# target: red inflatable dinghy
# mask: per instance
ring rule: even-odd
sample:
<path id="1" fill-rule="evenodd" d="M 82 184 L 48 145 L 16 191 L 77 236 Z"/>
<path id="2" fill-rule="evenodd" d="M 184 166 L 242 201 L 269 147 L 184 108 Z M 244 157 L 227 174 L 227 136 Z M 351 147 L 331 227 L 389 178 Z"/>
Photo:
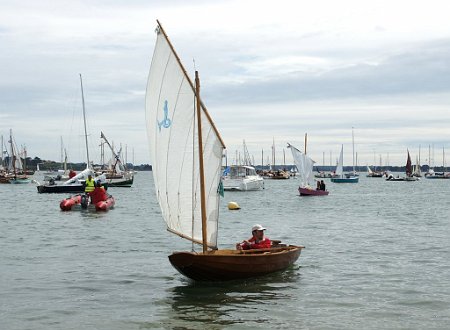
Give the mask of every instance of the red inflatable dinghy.
<path id="1" fill-rule="evenodd" d="M 95 205 L 95 207 L 97 211 L 106 211 L 115 206 L 115 201 L 113 197 L 112 196 L 108 196 L 107 200 L 98 202 Z"/>
<path id="2" fill-rule="evenodd" d="M 69 211 L 71 210 L 73 206 L 78 205 L 81 203 L 82 197 L 80 194 L 78 194 L 65 199 L 60 202 L 60 206 L 61 210 L 65 211 Z"/>

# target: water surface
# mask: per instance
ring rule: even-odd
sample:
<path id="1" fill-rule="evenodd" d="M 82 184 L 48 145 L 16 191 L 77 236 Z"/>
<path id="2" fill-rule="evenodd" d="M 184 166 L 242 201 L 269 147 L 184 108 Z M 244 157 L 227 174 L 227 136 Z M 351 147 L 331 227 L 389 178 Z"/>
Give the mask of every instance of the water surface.
<path id="1" fill-rule="evenodd" d="M 251 280 L 205 284 L 191 282 L 178 273 L 169 263 L 167 257 L 173 250 L 190 250 L 190 244 L 166 231 L 155 197 L 151 172 L 139 172 L 132 188 L 109 188 L 116 199 L 116 208 L 106 213 L 79 212 L 60 212 L 59 202 L 66 194 L 38 194 L 34 185 L 0 185 L 0 323 L 2 329 L 240 329 L 250 328 L 335 329 L 448 329 L 450 322 L 450 241 L 449 208 L 450 180 L 422 180 L 418 182 L 387 182 L 381 179 L 361 177 L 359 184 L 333 184 L 326 180 L 330 195 L 325 197 L 298 197 L 298 180 L 266 180 L 264 191 L 242 193 L 227 192 L 221 202 L 219 246 L 227 249 L 250 235 L 251 226 L 257 222 L 264 225 L 270 238 L 307 246 L 296 264 L 286 271 Z M 228 201 L 236 201 L 243 208 L 239 211 L 229 211 L 226 207 Z"/>

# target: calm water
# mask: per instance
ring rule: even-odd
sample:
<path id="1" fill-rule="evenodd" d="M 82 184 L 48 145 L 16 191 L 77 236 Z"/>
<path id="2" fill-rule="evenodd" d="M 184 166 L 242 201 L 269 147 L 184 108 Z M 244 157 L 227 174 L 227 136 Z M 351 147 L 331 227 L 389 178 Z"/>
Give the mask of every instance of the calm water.
<path id="1" fill-rule="evenodd" d="M 172 268 L 167 258 L 171 251 L 191 249 L 189 243 L 167 232 L 154 196 L 153 180 L 150 172 L 141 172 L 136 176 L 133 188 L 109 188 L 116 199 L 116 208 L 107 213 L 59 212 L 59 201 L 66 195 L 38 194 L 34 185 L 0 185 L 0 329 L 243 329 L 247 328 L 286 329 L 448 329 L 450 325 L 450 180 L 422 180 L 418 182 L 387 182 L 381 179 L 360 177 L 360 184 L 326 184 L 331 193 L 328 197 L 303 198 L 297 197 L 298 180 L 266 181 L 264 191 L 243 193 L 227 192 L 221 206 L 220 247 L 233 247 L 234 243 L 248 237 L 251 226 L 259 222 L 268 228 L 267 234 L 270 238 L 307 246 L 296 264 L 286 271 L 258 279 L 218 284 L 201 284 L 190 282 Z M 243 208 L 239 211 L 227 211 L 227 201 L 237 201 Z"/>

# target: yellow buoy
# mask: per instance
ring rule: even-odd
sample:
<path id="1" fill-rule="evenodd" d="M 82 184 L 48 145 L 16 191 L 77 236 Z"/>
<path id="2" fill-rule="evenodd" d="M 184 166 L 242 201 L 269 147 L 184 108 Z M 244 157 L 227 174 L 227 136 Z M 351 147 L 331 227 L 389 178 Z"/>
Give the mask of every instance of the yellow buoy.
<path id="1" fill-rule="evenodd" d="M 240 208 L 241 207 L 237 204 L 239 203 L 233 202 L 229 202 L 228 205 L 228 209 L 231 210 L 239 210 Z"/>

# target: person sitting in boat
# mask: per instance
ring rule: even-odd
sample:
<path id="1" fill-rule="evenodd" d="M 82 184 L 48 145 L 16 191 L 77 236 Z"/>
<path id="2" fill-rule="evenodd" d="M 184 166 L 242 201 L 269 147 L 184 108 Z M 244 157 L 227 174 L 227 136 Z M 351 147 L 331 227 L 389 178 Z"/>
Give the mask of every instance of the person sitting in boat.
<path id="1" fill-rule="evenodd" d="M 264 236 L 264 231 L 267 229 L 262 226 L 263 225 L 257 224 L 252 227 L 252 236 L 251 238 L 240 243 L 236 243 L 236 249 L 240 250 L 259 249 L 270 248 L 271 246 L 271 242 L 269 238 Z"/>
<path id="2" fill-rule="evenodd" d="M 321 180 L 320 183 L 320 190 L 325 191 L 326 190 L 326 186 L 323 180 Z"/>
<path id="3" fill-rule="evenodd" d="M 95 188 L 95 183 L 94 179 L 93 179 L 91 174 L 89 174 L 88 177 L 85 182 L 85 193 L 91 193 Z"/>
<path id="4" fill-rule="evenodd" d="M 94 204 L 95 204 L 102 201 L 106 201 L 108 196 L 107 195 L 105 190 L 102 186 L 100 181 L 97 181 L 94 190 L 90 193 L 91 199 L 91 203 Z"/>
<path id="5" fill-rule="evenodd" d="M 71 169 L 68 176 L 69 176 L 69 180 L 70 179 L 76 176 L 76 172 L 72 169 Z"/>
<path id="6" fill-rule="evenodd" d="M 316 190 L 321 190 L 321 185 L 320 181 L 317 181 Z"/>

